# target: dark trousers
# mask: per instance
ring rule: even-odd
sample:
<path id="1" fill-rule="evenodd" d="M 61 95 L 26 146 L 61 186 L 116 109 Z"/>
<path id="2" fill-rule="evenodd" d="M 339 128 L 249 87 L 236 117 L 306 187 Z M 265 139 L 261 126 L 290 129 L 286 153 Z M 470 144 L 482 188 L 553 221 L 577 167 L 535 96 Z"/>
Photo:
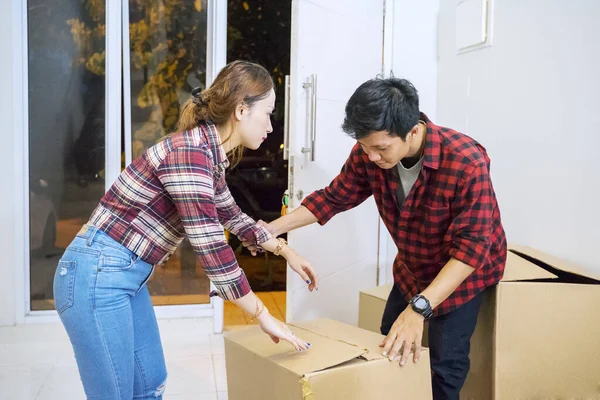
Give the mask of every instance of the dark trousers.
<path id="1" fill-rule="evenodd" d="M 450 313 L 430 319 L 429 324 L 428 336 L 432 374 L 433 400 L 459 400 L 460 391 L 465 381 L 470 365 L 469 353 L 470 349 L 470 339 L 474 331 L 481 302 L 482 294 L 479 294 L 470 301 Z M 388 298 L 382 320 L 381 331 L 383 335 L 387 335 L 395 321 L 409 304 L 395 284 Z"/>

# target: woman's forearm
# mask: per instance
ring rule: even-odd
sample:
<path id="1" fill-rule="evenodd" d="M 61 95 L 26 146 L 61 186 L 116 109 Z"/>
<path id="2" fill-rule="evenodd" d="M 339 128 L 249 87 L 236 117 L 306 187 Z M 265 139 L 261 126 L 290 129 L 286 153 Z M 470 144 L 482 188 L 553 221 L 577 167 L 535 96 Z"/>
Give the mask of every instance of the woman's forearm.
<path id="1" fill-rule="evenodd" d="M 259 321 L 265 318 L 270 314 L 268 310 L 256 295 L 253 291 L 240 298 L 231 301 L 235 304 L 248 314 L 248 315 L 256 317 Z"/>
<path id="2" fill-rule="evenodd" d="M 273 253 L 277 248 L 280 244 L 280 240 L 274 237 L 266 242 L 265 242 L 259 245 L 263 248 L 263 249 Z M 294 250 L 290 248 L 287 244 L 284 244 L 280 249 L 280 255 L 287 259 L 290 255 L 294 254 Z"/>

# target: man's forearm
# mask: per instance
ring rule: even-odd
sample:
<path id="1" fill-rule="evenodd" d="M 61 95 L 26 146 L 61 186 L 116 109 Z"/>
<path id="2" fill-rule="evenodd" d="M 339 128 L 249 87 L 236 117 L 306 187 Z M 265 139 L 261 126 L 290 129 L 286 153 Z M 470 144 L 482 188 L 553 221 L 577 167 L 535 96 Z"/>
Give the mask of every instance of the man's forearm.
<path id="1" fill-rule="evenodd" d="M 288 214 L 277 219 L 270 224 L 274 231 L 272 233 L 276 236 L 286 233 L 293 230 L 304 226 L 309 225 L 318 221 L 316 217 L 304 206 L 300 206 L 299 208 Z"/>
<path id="2" fill-rule="evenodd" d="M 434 309 L 451 295 L 458 287 L 475 269 L 472 267 L 452 257 L 432 282 L 421 294 L 428 299 L 431 305 Z"/>

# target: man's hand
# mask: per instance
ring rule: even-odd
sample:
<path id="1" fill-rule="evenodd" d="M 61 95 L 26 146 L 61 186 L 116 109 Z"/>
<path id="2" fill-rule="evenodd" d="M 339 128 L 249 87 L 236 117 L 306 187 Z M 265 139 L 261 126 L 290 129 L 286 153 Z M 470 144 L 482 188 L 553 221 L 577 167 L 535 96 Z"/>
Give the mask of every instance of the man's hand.
<path id="1" fill-rule="evenodd" d="M 244 241 L 242 243 L 244 247 L 248 248 L 252 255 L 256 256 L 258 252 L 263 251 L 258 246 L 250 242 Z M 258 220 L 260 221 L 257 221 L 257 225 L 262 227 L 266 229 L 275 237 L 277 237 L 275 230 L 272 224 L 267 223 L 262 220 Z"/>
<path id="2" fill-rule="evenodd" d="M 399 316 L 392 326 L 390 332 L 380 345 L 383 349 L 382 355 L 388 356 L 391 361 L 396 360 L 402 350 L 400 364 L 404 366 L 412 349 L 414 349 L 413 361 L 417 363 L 420 357 L 421 351 L 421 347 L 424 325 L 424 317 L 408 306 Z"/>
<path id="3" fill-rule="evenodd" d="M 317 222 L 318 222 L 317 218 L 306 207 L 302 205 L 290 213 L 280 217 L 269 223 L 262 221 L 257 222 L 258 225 L 266 228 L 275 238 L 283 234 L 304 226 Z M 247 242 L 243 242 L 243 245 L 251 251 L 252 255 L 255 255 L 262 250 Z"/>

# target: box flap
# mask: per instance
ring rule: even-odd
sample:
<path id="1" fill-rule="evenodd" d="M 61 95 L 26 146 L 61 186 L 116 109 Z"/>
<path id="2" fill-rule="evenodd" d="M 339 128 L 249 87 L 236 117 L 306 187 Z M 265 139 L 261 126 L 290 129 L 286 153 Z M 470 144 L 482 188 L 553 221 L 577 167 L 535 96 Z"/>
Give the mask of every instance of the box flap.
<path id="1" fill-rule="evenodd" d="M 295 351 L 289 343 L 285 342 L 275 345 L 271 340 L 258 326 L 254 326 L 226 333 L 225 338 L 270 361 L 300 376 L 330 368 L 365 355 L 369 352 L 366 348 L 354 344 L 352 340 L 344 340 L 340 338 L 339 330 L 351 328 L 349 325 L 341 324 L 342 328 L 338 326 L 338 331 L 326 329 L 320 333 L 314 332 L 309 328 L 314 326 L 318 328 L 319 324 L 316 320 L 311 323 L 290 325 L 291 329 L 304 340 L 312 344 L 311 349 L 300 353 Z M 343 335 L 345 339 L 350 339 L 347 335 Z M 377 340 L 373 341 L 377 346 Z M 323 332 L 328 333 L 324 336 Z"/>
<path id="2" fill-rule="evenodd" d="M 393 284 L 385 284 L 387 285 L 377 286 L 369 289 L 363 290 L 359 293 L 362 293 L 373 297 L 379 299 L 385 300 L 386 302 L 392 288 Z"/>
<path id="3" fill-rule="evenodd" d="M 381 353 L 382 351 L 379 345 L 384 339 L 383 335 L 369 331 L 337 321 L 328 319 L 319 319 L 311 321 L 292 323 L 290 325 L 321 336 L 331 340 L 345 343 L 350 346 L 362 350 L 361 357 L 368 361 L 372 360 L 385 358 Z"/>
<path id="4" fill-rule="evenodd" d="M 508 250 L 506 265 L 503 278 L 502 279 L 503 282 L 528 280 L 539 279 L 556 279 L 557 276 L 543 269 Z"/>
<path id="5" fill-rule="evenodd" d="M 584 283 L 600 283 L 600 273 L 573 263 L 540 251 L 530 247 L 513 244 L 509 244 L 508 248 L 512 253 L 516 254 L 525 259 L 554 274 L 561 280 L 574 281 Z"/>

